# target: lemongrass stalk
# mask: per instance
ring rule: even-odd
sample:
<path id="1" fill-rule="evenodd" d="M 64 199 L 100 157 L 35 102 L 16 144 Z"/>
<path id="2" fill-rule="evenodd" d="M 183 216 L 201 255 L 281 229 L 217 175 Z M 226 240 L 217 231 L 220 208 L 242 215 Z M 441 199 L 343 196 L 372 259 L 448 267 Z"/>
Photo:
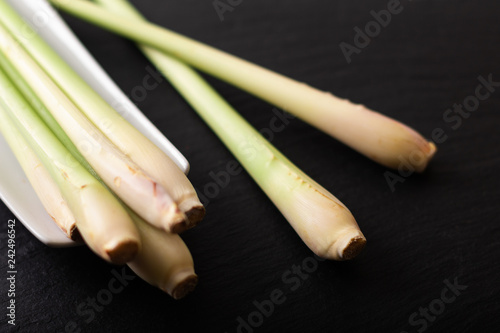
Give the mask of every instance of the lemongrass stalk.
<path id="1" fill-rule="evenodd" d="M 203 78 L 188 66 L 177 60 L 148 47 L 140 47 L 144 52 L 163 73 L 225 144 L 273 202 L 312 251 L 324 258 L 339 260 L 351 259 L 361 251 L 366 241 L 350 211 L 335 197 L 300 170 L 288 160 L 241 117 Z M 132 24 L 141 19 L 140 15 L 124 1 L 99 0 L 110 10 L 124 16 Z"/>
<path id="2" fill-rule="evenodd" d="M 385 166 L 396 169 L 403 163 L 409 163 L 417 172 L 422 172 L 436 151 L 435 145 L 425 139 L 413 129 L 397 121 L 365 107 L 337 97 L 254 64 L 151 23 L 138 21 L 131 22 L 128 18 L 105 10 L 94 4 L 81 0 L 49 0 L 53 5 L 66 12 L 140 43 L 153 47 L 170 54 L 194 67 L 240 88 L 256 96 L 293 114 L 344 143 L 373 160 Z"/>
<path id="3" fill-rule="evenodd" d="M 156 228 L 147 223 L 135 214 L 131 215 L 140 233 L 142 241 L 142 248 L 136 258 L 127 264 L 137 275 L 150 284 L 159 288 L 167 293 L 175 299 L 181 299 L 189 293 L 196 287 L 198 279 L 197 275 L 195 274 L 193 260 L 190 251 L 180 237 L 176 234 L 172 234 Z"/>
<path id="4" fill-rule="evenodd" d="M 60 190 L 33 150 L 28 144 L 11 119 L 7 116 L 2 105 L 0 105 L 0 131 L 14 154 L 34 190 L 48 214 L 65 234 L 69 238 L 73 240 L 80 240 L 80 235 L 76 226 L 76 220 L 73 214 L 63 198 Z"/>
<path id="5" fill-rule="evenodd" d="M 164 188 L 168 191 L 173 200 L 178 204 L 179 209 L 187 215 L 190 224 L 185 227 L 191 227 L 200 222 L 205 213 L 204 208 L 197 196 L 196 192 L 186 176 L 170 158 L 128 122 L 108 104 L 51 49 L 32 29 L 27 26 L 19 16 L 4 0 L 0 0 L 0 21 L 26 50 L 40 65 L 65 93 L 81 110 L 94 125 L 108 137 L 110 141 Z"/>
<path id="6" fill-rule="evenodd" d="M 77 220 L 77 228 L 85 241 L 93 251 L 107 261 L 118 264 L 122 264 L 131 260 L 137 255 L 141 245 L 139 233 L 129 215 L 111 193 L 104 188 L 98 181 L 79 164 L 46 126 L 22 97 L 2 71 L 0 71 L 0 102 L 2 106 L 2 120 L 10 116 L 25 139 L 35 152 L 60 189 L 64 199 Z"/>
<path id="7" fill-rule="evenodd" d="M 59 88 L 44 71 L 15 41 L 0 24 L 0 50 L 22 77 L 30 79 L 25 81 L 50 112 L 83 156 L 96 171 L 105 183 L 127 204 L 150 223 L 169 231 L 184 230 L 186 223 L 186 217 L 179 209 L 167 191 L 109 141 L 107 137 L 85 116 Z"/>

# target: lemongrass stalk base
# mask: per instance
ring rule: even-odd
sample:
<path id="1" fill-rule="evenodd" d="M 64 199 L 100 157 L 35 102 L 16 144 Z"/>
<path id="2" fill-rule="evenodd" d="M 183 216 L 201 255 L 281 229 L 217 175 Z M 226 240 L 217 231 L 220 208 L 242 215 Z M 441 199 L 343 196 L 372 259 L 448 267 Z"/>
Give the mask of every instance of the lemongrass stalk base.
<path id="1" fill-rule="evenodd" d="M 192 228 L 199 224 L 203 219 L 206 213 L 206 209 L 203 205 L 195 204 L 197 205 L 193 205 L 188 209 L 184 210 L 181 205 L 179 208 L 182 211 L 184 211 L 187 218 L 188 223 L 187 228 L 188 229 Z"/>
<path id="2" fill-rule="evenodd" d="M 197 275 L 191 272 L 180 272 L 172 279 L 171 283 L 159 288 L 170 294 L 174 299 L 178 300 L 183 298 L 190 293 L 195 289 L 198 283 L 198 279 Z"/>
<path id="3" fill-rule="evenodd" d="M 139 230 L 142 241 L 142 247 L 136 258 L 127 264 L 137 275 L 150 284 L 159 288 L 167 293 L 176 299 L 180 299 L 193 290 L 197 283 L 198 279 L 195 273 L 193 260 L 188 248 L 179 236 L 154 227 L 149 224 L 132 212 L 129 212 Z"/>
<path id="4" fill-rule="evenodd" d="M 360 254 L 366 245 L 366 239 L 360 232 L 355 232 L 355 235 L 349 235 L 344 238 L 339 239 L 336 243 L 332 246 L 331 251 L 335 251 L 339 258 L 339 260 L 350 260 L 354 258 Z"/>
<path id="5" fill-rule="evenodd" d="M 109 261 L 117 265 L 122 265 L 127 263 L 134 259 L 140 249 L 139 245 L 137 241 L 130 239 L 132 240 L 121 240 L 117 243 L 116 241 L 112 241 L 108 243 L 104 246 L 104 250 L 105 254 L 109 259 Z"/>

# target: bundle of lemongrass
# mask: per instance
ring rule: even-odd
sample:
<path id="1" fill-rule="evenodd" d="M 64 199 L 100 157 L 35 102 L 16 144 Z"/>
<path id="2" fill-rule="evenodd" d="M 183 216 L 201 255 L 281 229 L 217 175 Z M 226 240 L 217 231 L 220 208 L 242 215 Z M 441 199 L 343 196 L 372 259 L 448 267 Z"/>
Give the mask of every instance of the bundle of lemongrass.
<path id="1" fill-rule="evenodd" d="M 19 18 L 0 0 L 1 22 L 5 28 L 0 30 L 4 55 L 0 60 L 3 68 L 38 114 L 31 112 L 24 119 L 20 114 L 30 109 L 13 90 L 8 78 L 2 78 L 9 96 L 1 96 L 5 107 L 27 141 L 14 143 L 10 146 L 31 147 L 35 152 L 25 164 L 25 170 L 38 164 L 38 157 L 53 179 L 52 194 L 55 199 L 68 205 L 57 205 L 61 217 L 69 221 L 59 224 L 69 232 L 74 230 L 74 220 L 84 239 L 93 245 L 94 251 L 111 261 L 113 257 L 124 257 L 117 249 L 128 255 L 141 246 L 134 225 L 139 230 L 142 247 L 131 267 L 147 280 L 171 292 L 179 285 L 176 281 L 188 281 L 181 290 L 187 289 L 194 282 L 189 251 L 179 262 L 190 262 L 175 281 L 168 267 L 154 275 L 152 267 L 164 258 L 160 253 L 171 253 L 183 241 L 159 230 L 180 231 L 197 224 L 204 212 L 191 186 L 165 156 L 153 164 L 147 160 L 159 153 L 150 142 L 142 138 L 121 118 L 100 99 L 45 45 L 37 38 L 29 41 L 17 40 L 26 52 L 14 55 L 15 41 L 8 34 L 20 33 Z M 416 171 L 423 171 L 435 152 L 435 146 L 409 127 L 366 108 L 310 87 L 238 58 L 147 22 L 124 0 L 97 0 L 99 5 L 80 0 L 65 1 L 49 0 L 59 8 L 136 41 L 143 52 L 155 64 L 219 137 L 278 208 L 312 251 L 324 258 L 342 260 L 354 258 L 363 248 L 366 241 L 350 211 L 338 199 L 295 166 L 242 118 L 190 65 L 228 82 L 290 112 L 328 133 L 372 159 L 388 167 L 398 168 L 401 158 L 409 160 Z M 111 209 L 125 220 L 120 232 L 105 233 L 104 227 L 88 217 L 104 220 L 107 213 L 74 208 L 95 205 L 103 210 Z M 82 196 L 88 186 L 100 201 Z M 119 200 L 106 193 L 106 186 L 115 191 Z M 23 81 L 26 77 L 38 77 L 34 83 Z M 138 191 L 148 202 L 137 202 Z M 139 215 L 142 219 L 122 204 L 121 200 Z M 156 249 L 155 244 L 163 244 L 166 249 Z M 132 148 L 137 141 L 143 150 Z M 107 128 L 100 125 L 111 123 L 115 126 Z M 51 128 L 48 132 L 40 118 Z M 104 186 L 95 179 L 102 179 Z"/>
<path id="2" fill-rule="evenodd" d="M 33 31 L 26 32 L 27 24 L 2 0 L 0 4 L 0 129 L 50 216 L 71 239 L 82 238 L 89 247 L 102 258 L 114 264 L 127 264 L 143 279 L 167 292 L 175 298 L 181 298 L 195 287 L 197 280 L 191 255 L 177 233 L 195 226 L 203 217 L 205 211 L 193 187 L 185 175 L 170 158 L 126 121 L 95 92 Z"/>

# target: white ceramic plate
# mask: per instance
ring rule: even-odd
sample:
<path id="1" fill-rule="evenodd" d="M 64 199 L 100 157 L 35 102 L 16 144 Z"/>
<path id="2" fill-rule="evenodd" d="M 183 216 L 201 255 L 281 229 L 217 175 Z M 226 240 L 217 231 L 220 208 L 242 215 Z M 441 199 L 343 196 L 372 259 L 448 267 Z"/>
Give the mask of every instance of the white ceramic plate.
<path id="1" fill-rule="evenodd" d="M 63 21 L 55 10 L 44 0 L 7 0 L 12 6 L 60 55 L 71 67 L 111 105 L 119 110 L 122 115 L 133 125 L 168 155 L 186 174 L 189 170 L 189 163 L 185 158 L 172 144 L 142 113 L 115 84 L 93 58 Z M 3 137 L 0 134 L 0 197 L 3 201 L 32 234 L 45 244 L 55 247 L 73 246 L 78 244 L 67 238 L 51 219 L 44 209 L 17 161 Z"/>

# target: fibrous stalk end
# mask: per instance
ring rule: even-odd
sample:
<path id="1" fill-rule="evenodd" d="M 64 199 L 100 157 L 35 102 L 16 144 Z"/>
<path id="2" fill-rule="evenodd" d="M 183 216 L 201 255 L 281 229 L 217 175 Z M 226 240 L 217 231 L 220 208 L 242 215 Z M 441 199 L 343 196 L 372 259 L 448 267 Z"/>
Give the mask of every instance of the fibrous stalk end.
<path id="1" fill-rule="evenodd" d="M 198 283 L 198 279 L 197 275 L 193 272 L 185 271 L 187 272 L 182 272 L 178 273 L 175 277 L 171 279 L 172 283 L 168 286 L 162 287 L 161 289 L 170 294 L 174 299 L 178 300 L 183 298 L 194 290 Z"/>
<path id="2" fill-rule="evenodd" d="M 420 163 L 413 163 L 416 171 L 420 173 L 424 171 L 431 160 L 436 153 L 437 149 L 436 145 L 432 142 L 428 142 L 427 146 L 424 152 L 423 152 L 425 156 L 425 160 L 421 161 L 418 162 Z"/>
<path id="3" fill-rule="evenodd" d="M 206 213 L 205 207 L 203 205 L 199 205 L 199 206 L 192 207 L 192 208 L 185 212 L 185 214 L 188 220 L 189 226 L 189 228 L 192 228 L 196 226 L 201 222 L 204 217 Z"/>
<path id="4" fill-rule="evenodd" d="M 344 234 L 336 240 L 334 244 L 330 247 L 325 257 L 326 259 L 330 259 L 342 261 L 354 259 L 358 255 L 362 252 L 366 244 L 366 239 L 359 229 L 352 229 Z"/>
<path id="5" fill-rule="evenodd" d="M 131 261 L 135 258 L 138 253 L 140 249 L 140 244 L 135 240 L 121 240 L 123 241 L 115 242 L 113 241 L 107 244 L 104 248 L 104 250 L 110 261 L 114 264 L 121 265 Z"/>
<path id="6" fill-rule="evenodd" d="M 169 210 L 165 213 L 164 220 L 164 225 L 163 223 L 164 228 L 167 232 L 176 233 L 181 233 L 188 229 L 189 229 L 189 225 L 188 220 L 185 214 L 180 210 L 176 204 L 173 204 Z"/>
<path id="7" fill-rule="evenodd" d="M 341 256 L 342 260 L 350 260 L 354 258 L 360 253 L 361 253 L 364 248 L 366 244 L 366 239 L 363 237 L 353 237 L 349 242 L 342 252 Z"/>

